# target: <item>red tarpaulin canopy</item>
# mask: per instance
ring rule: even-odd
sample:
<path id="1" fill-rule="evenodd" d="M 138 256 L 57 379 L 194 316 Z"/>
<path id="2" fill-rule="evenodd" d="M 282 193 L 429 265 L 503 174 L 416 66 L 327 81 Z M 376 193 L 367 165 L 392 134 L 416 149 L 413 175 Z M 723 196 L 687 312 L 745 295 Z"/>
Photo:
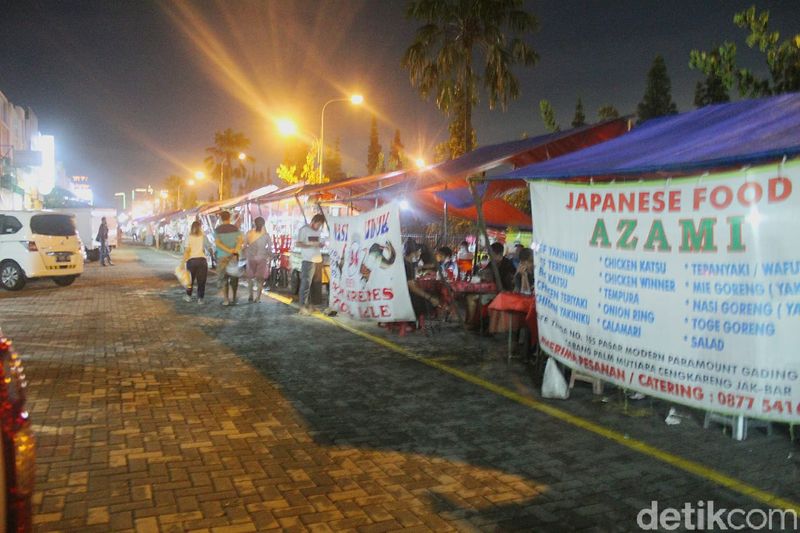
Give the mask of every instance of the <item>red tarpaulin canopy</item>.
<path id="1" fill-rule="evenodd" d="M 597 124 L 527 139 L 481 147 L 456 159 L 442 163 L 423 171 L 409 172 L 400 180 L 360 198 L 372 197 L 386 200 L 403 196 L 412 204 L 430 213 L 441 214 L 444 210 L 446 202 L 449 214 L 473 220 L 477 220 L 477 210 L 468 189 L 466 178 L 494 170 L 504 165 L 510 165 L 515 168 L 539 161 L 543 161 L 615 138 L 629 130 L 628 118 L 620 118 Z M 514 226 L 529 228 L 531 224 L 531 216 L 516 208 L 501 197 L 505 192 L 526 187 L 524 180 L 484 183 L 478 189 L 483 197 L 483 211 L 486 224 L 497 227 Z"/>

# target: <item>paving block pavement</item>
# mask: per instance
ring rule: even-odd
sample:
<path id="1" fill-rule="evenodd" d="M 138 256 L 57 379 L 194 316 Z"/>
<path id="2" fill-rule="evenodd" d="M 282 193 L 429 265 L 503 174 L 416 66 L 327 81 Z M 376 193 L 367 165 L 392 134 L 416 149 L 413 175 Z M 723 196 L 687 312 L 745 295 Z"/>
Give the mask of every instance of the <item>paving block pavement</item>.
<path id="1" fill-rule="evenodd" d="M 38 439 L 37 482 L 34 504 L 36 531 L 514 531 L 636 531 L 636 514 L 654 500 L 679 507 L 686 502 L 712 499 L 720 505 L 748 509 L 765 507 L 744 495 L 536 411 L 314 318 L 298 316 L 294 309 L 270 298 L 257 305 L 221 306 L 210 285 L 207 306 L 184 302 L 171 274 L 176 258 L 150 249 L 130 247 L 115 252 L 115 268 L 88 264 L 86 273 L 71 287 L 59 288 L 47 282 L 32 283 L 24 292 L 0 294 L 0 324 L 22 353 L 29 382 L 29 408 Z M 688 424 L 672 436 L 652 418 L 623 416 L 579 392 L 579 399 L 564 407 L 733 475 L 786 498 L 797 498 L 796 461 L 784 459 L 794 446 L 786 439 L 762 437 L 758 451 Z M 402 341 L 428 358 L 448 358 L 452 364 L 525 394 L 534 394 L 527 375 L 482 345 L 452 352 L 453 345 L 438 348 L 432 339 L 419 336 Z"/>

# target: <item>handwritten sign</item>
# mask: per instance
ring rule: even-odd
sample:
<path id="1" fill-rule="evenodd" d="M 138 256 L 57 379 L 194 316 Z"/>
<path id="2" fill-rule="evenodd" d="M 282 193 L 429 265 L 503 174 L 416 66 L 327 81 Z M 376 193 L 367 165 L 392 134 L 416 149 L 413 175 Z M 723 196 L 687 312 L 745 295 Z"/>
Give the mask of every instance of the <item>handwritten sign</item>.
<path id="1" fill-rule="evenodd" d="M 330 306 L 338 312 L 359 320 L 385 322 L 404 321 L 414 321 L 415 317 L 410 301 L 403 260 L 398 206 L 391 204 L 355 217 L 330 217 L 332 236 L 330 255 L 331 265 L 331 291 Z"/>

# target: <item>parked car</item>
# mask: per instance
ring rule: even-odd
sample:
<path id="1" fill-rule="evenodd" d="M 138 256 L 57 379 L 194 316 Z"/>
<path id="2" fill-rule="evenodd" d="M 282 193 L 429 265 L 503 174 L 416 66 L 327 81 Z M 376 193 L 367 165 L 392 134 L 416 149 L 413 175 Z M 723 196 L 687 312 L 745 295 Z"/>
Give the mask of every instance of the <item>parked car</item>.
<path id="1" fill-rule="evenodd" d="M 79 239 L 76 232 L 75 221 L 72 215 L 43 211 L 1 211 L 0 216 L 0 285 L 9 290 L 21 290 L 29 279 L 50 277 L 58 286 L 66 286 L 72 284 L 84 270 L 84 260 Z"/>
<path id="2" fill-rule="evenodd" d="M 26 386 L 24 371 L 19 356 L 15 353 L 10 340 L 4 337 L 0 330 L 0 434 L 0 482 L 3 486 L 0 490 L 0 530 L 10 532 L 29 532 L 32 528 L 32 516 L 31 505 L 35 476 L 35 441 L 25 404 L 26 400 L 25 394 Z"/>

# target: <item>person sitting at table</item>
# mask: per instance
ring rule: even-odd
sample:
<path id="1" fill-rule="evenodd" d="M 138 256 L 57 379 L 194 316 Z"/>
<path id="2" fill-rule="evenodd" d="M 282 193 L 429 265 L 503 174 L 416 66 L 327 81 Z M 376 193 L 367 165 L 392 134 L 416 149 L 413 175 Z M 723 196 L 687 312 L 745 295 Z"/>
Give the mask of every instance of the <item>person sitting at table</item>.
<path id="1" fill-rule="evenodd" d="M 455 279 L 458 268 L 452 258 L 453 253 L 451 248 L 444 246 L 440 246 L 435 253 L 435 259 L 438 267 L 437 271 L 442 278 L 451 281 Z"/>
<path id="2" fill-rule="evenodd" d="M 428 246 L 424 243 L 420 244 L 416 243 L 419 249 L 419 259 L 416 265 L 416 271 L 417 277 L 435 277 L 438 267 L 435 257 Z"/>
<path id="3" fill-rule="evenodd" d="M 524 251 L 524 247 L 519 241 L 515 241 L 514 246 L 507 256 L 512 263 L 515 269 L 519 267 L 520 259 L 520 253 L 523 249 Z"/>
<path id="4" fill-rule="evenodd" d="M 472 269 L 473 255 L 469 250 L 469 243 L 465 240 L 460 243 L 456 258 L 459 271 L 459 279 L 466 280 L 470 277 Z"/>
<path id="5" fill-rule="evenodd" d="M 439 302 L 438 298 L 429 294 L 416 283 L 416 266 L 420 259 L 420 246 L 414 241 L 410 239 L 405 241 L 403 250 L 405 270 L 412 306 L 416 315 L 418 316 L 426 312 L 430 303 L 434 307 L 439 307 Z"/>
<path id="6" fill-rule="evenodd" d="M 482 281 L 496 281 L 494 275 L 494 270 L 491 263 L 497 265 L 497 269 L 500 276 L 500 286 L 498 289 L 504 291 L 513 291 L 513 279 L 516 271 L 511 260 L 504 256 L 504 247 L 502 243 L 498 242 L 493 242 L 489 248 L 489 253 L 491 262 L 483 268 L 477 273 Z"/>
<path id="7" fill-rule="evenodd" d="M 519 265 L 514 276 L 514 292 L 525 294 L 532 294 L 534 285 L 534 271 L 533 254 L 531 248 L 523 248 L 519 253 Z"/>
<path id="8" fill-rule="evenodd" d="M 500 285 L 497 287 L 498 291 L 513 291 L 515 270 L 510 260 L 504 256 L 504 247 L 502 243 L 497 242 L 490 244 L 490 262 L 485 266 L 476 272 L 475 276 L 479 277 L 482 282 L 496 282 L 492 264 L 496 265 L 500 278 Z M 494 298 L 494 294 L 469 294 L 466 298 L 467 309 L 466 310 L 466 322 L 471 329 L 478 329 L 480 317 L 478 310 L 479 305 L 487 305 Z"/>

